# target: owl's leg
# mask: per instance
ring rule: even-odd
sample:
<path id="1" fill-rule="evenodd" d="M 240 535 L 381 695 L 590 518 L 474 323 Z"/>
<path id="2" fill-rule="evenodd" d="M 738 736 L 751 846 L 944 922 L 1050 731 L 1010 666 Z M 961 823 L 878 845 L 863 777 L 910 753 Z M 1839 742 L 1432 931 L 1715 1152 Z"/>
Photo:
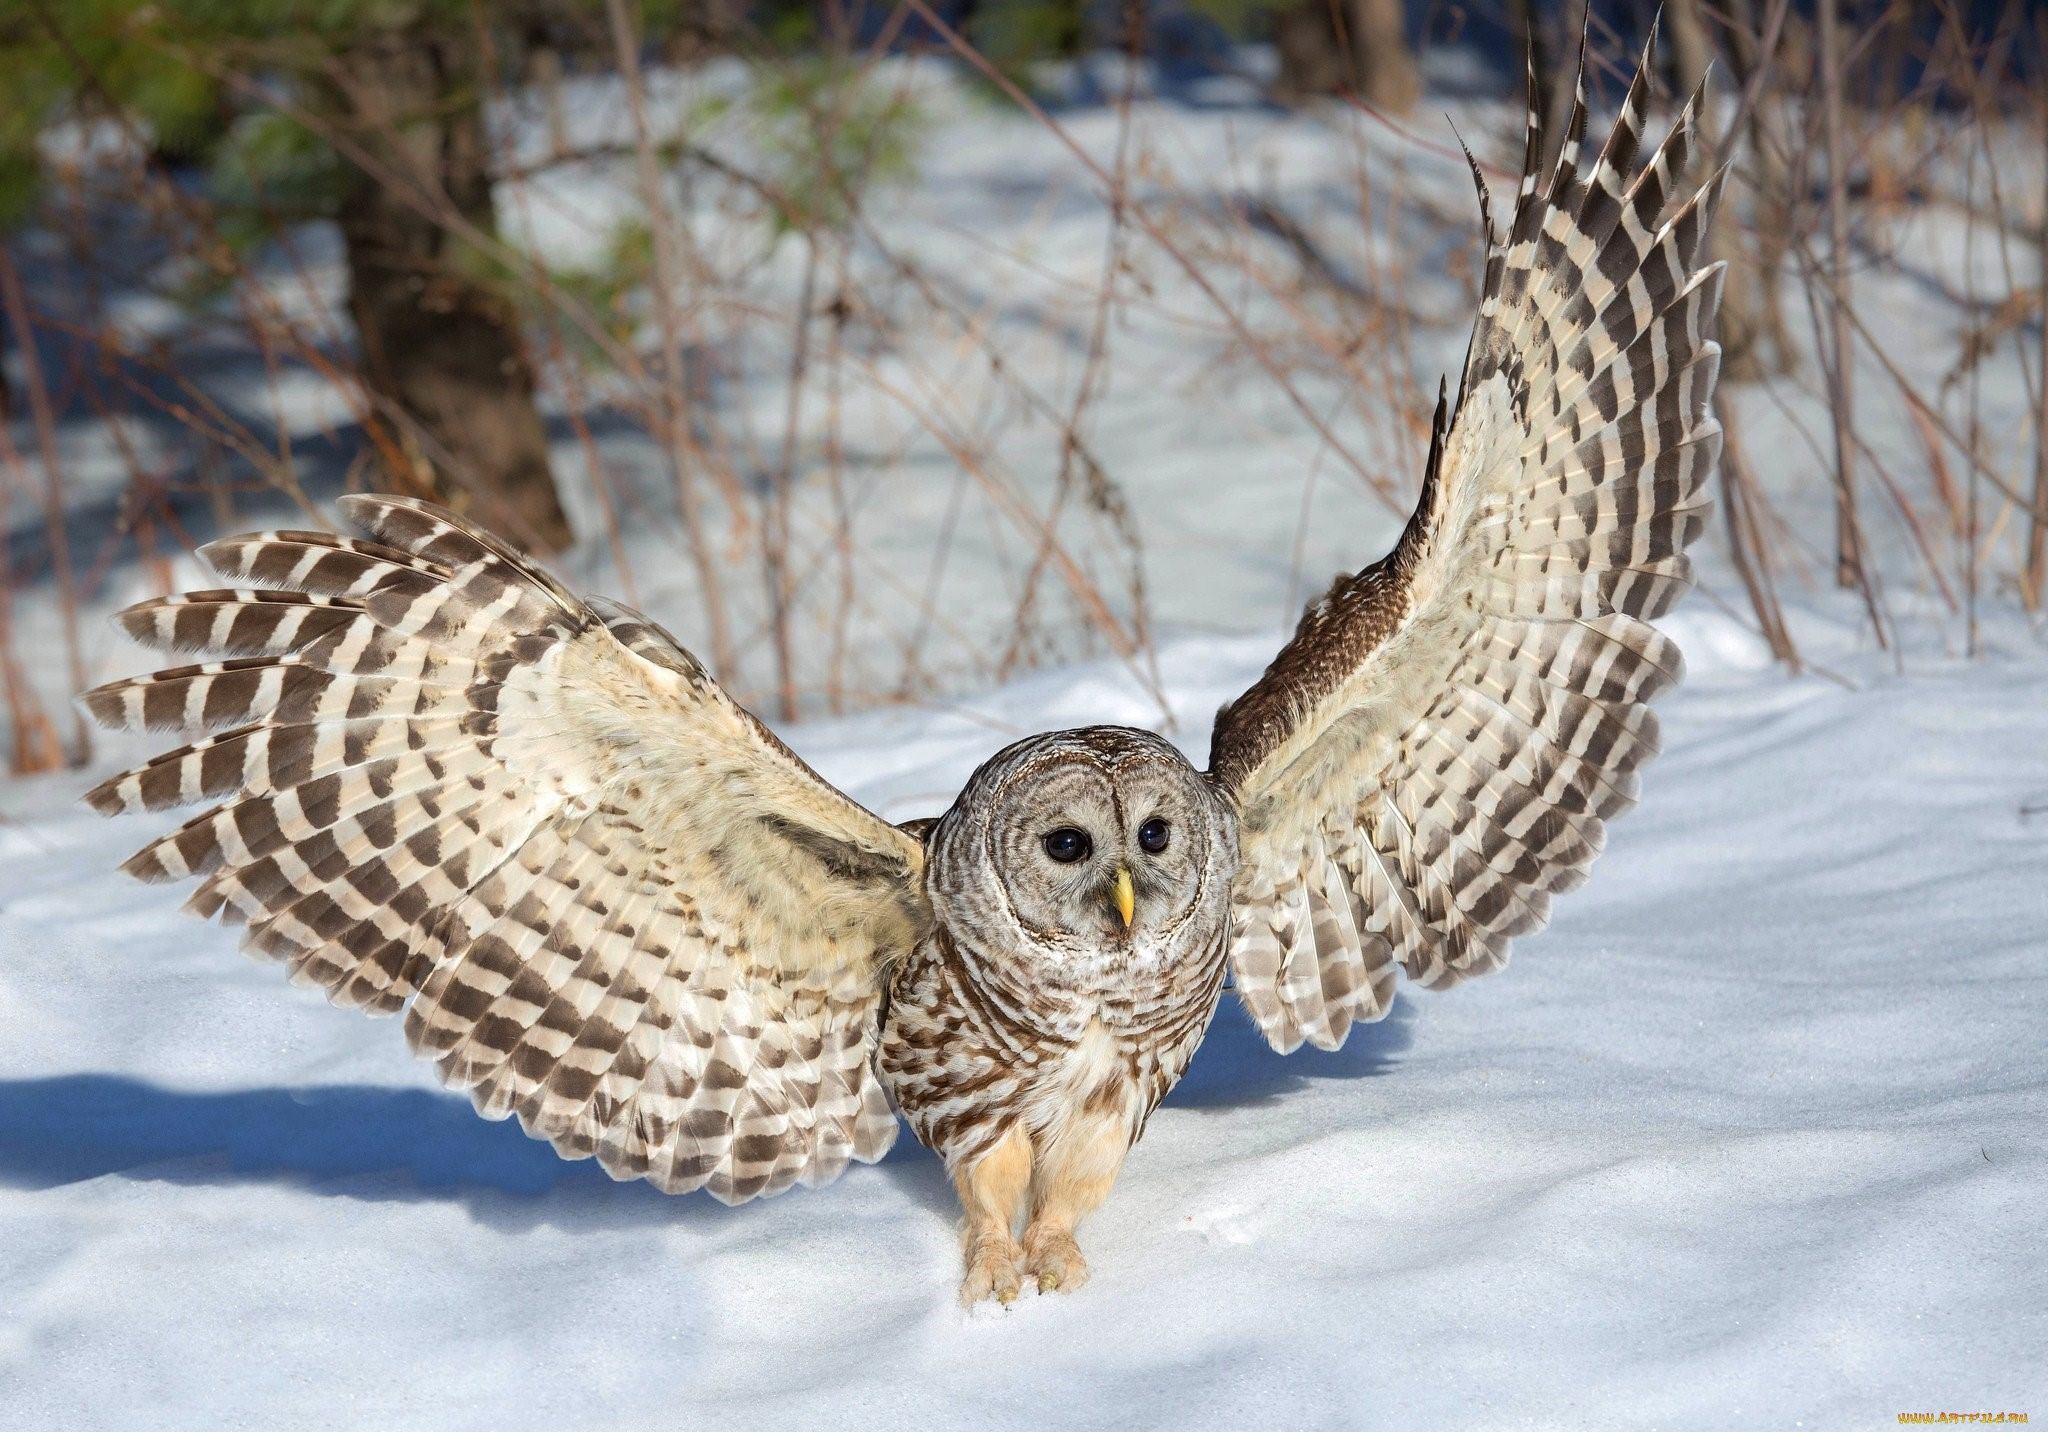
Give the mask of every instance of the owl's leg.
<path id="1" fill-rule="evenodd" d="M 1023 1240 L 1026 1271 L 1043 1291 L 1079 1289 L 1089 1278 L 1089 1268 L 1073 1235 L 1080 1221 L 1098 1207 L 1107 1196 L 1131 1144 L 1129 1120 L 1120 1111 L 1080 1116 L 1042 1151 L 1035 1181 L 1032 1218 Z"/>
<path id="2" fill-rule="evenodd" d="M 962 1304 L 970 1306 L 990 1296 L 1007 1305 L 1018 1297 L 1023 1253 L 1015 1239 L 1015 1227 L 1031 1185 L 1033 1149 L 1022 1126 L 1014 1126 L 986 1155 L 955 1173 L 955 1185 L 966 1215 L 963 1227 L 963 1249 L 966 1267 L 960 1293 Z"/>

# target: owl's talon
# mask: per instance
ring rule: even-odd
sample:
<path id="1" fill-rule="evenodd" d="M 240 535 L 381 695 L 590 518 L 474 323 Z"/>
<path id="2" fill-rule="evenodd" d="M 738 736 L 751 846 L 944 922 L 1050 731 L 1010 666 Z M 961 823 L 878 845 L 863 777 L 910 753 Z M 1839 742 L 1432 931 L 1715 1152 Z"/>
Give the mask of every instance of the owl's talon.
<path id="1" fill-rule="evenodd" d="M 1060 1232 L 1043 1232 L 1035 1229 L 1027 1232 L 1025 1242 L 1025 1266 L 1041 1291 L 1076 1291 L 1087 1282 L 1091 1271 L 1073 1236 Z"/>
<path id="2" fill-rule="evenodd" d="M 1006 1306 L 1018 1299 L 1022 1286 L 1021 1275 L 1022 1251 L 1013 1241 L 980 1240 L 969 1249 L 966 1274 L 960 1288 L 960 1302 L 970 1308 L 985 1300 L 992 1299 Z"/>

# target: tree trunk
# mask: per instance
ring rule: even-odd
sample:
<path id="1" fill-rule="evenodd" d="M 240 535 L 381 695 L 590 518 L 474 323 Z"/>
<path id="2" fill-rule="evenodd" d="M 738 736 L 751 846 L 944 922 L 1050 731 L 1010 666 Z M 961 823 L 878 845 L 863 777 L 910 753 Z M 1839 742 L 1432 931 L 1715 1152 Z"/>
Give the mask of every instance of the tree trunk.
<path id="1" fill-rule="evenodd" d="M 489 164 L 481 110 L 482 88 L 468 37 L 419 28 L 373 32 L 348 46 L 333 90 L 342 124 L 368 160 L 340 217 L 350 281 L 349 306 L 358 331 L 364 376 L 379 401 L 384 481 L 395 491 L 428 497 L 474 515 L 535 552 L 559 551 L 573 538 L 553 478 L 545 430 L 535 406 L 535 376 L 526 354 L 514 304 L 488 281 L 487 259 L 449 227 L 452 216 L 486 234 L 494 231 Z"/>
<path id="2" fill-rule="evenodd" d="M 1410 110 L 1422 95 L 1420 70 L 1407 38 L 1402 0 L 1295 0 L 1275 17 L 1275 43 L 1281 65 L 1275 88 L 1279 98 L 1292 103 L 1317 95 L 1349 92 L 1375 108 L 1398 113 Z"/>
<path id="3" fill-rule="evenodd" d="M 568 154 L 571 148 L 563 88 L 565 69 L 560 51 L 549 35 L 530 36 L 526 51 L 526 72 L 529 85 L 538 91 L 542 99 L 545 127 L 549 137 L 549 158 L 559 158 Z"/>
<path id="4" fill-rule="evenodd" d="M 1725 136 L 1730 151 L 1747 139 L 1750 150 L 1746 176 L 1752 207 L 1748 226 L 1738 226 L 1732 211 L 1714 225 L 1715 255 L 1730 260 L 1718 322 L 1718 336 L 1723 348 L 1722 378 L 1731 382 L 1753 381 L 1792 368 L 1794 351 L 1779 298 L 1789 233 L 1788 180 L 1769 131 L 1770 113 L 1777 104 L 1778 84 L 1767 75 L 1741 135 Z M 1728 90 L 1740 95 L 1771 58 L 1762 53 L 1761 19 L 1752 0 L 1729 0 L 1723 17 L 1733 81 Z M 1690 90 L 1704 73 L 1703 56 L 1696 67 L 1680 70 L 1680 83 Z"/>
<path id="5" fill-rule="evenodd" d="M 689 66 L 732 52 L 747 28 L 746 0 L 687 0 L 681 8 L 680 17 L 660 46 L 663 57 L 671 64 Z"/>
<path id="6" fill-rule="evenodd" d="M 1688 94 L 1697 87 L 1713 56 L 1714 46 L 1701 0 L 1664 0 L 1663 15 L 1667 39 L 1667 54 L 1672 78 L 1681 94 Z"/>

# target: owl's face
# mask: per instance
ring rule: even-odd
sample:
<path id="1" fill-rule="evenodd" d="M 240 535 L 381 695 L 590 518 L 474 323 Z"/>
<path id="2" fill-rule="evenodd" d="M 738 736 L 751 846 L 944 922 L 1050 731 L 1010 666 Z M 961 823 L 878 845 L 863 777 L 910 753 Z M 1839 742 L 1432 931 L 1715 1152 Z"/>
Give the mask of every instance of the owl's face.
<path id="1" fill-rule="evenodd" d="M 1025 740 L 994 758 L 971 780 L 934 851 L 934 895 L 951 907 L 941 913 L 979 936 L 1056 962 L 1102 952 L 1126 954 L 1139 961 L 1171 957 L 1215 933 L 1237 858 L 1232 816 L 1224 801 L 1170 744 L 1148 733 L 1120 728 L 1091 728 Z"/>

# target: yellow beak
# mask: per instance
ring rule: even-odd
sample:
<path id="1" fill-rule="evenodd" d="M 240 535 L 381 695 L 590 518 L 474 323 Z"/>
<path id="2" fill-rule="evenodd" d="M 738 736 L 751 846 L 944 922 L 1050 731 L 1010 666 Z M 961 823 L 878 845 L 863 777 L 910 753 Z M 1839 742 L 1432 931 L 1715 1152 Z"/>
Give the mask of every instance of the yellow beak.
<path id="1" fill-rule="evenodd" d="M 1113 901 L 1126 929 L 1132 925 L 1135 900 L 1132 878 L 1127 868 L 1120 865 L 1116 871 L 1111 893 Z"/>

